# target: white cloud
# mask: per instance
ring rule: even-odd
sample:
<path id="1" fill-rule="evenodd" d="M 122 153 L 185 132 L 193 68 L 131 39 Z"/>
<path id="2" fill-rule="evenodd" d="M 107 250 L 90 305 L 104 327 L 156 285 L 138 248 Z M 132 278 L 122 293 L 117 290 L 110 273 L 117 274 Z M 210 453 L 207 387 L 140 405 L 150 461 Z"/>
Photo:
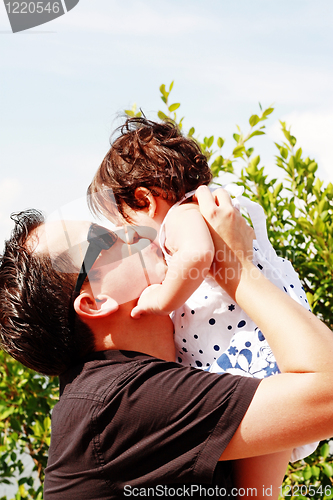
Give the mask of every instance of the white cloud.
<path id="1" fill-rule="evenodd" d="M 13 222 L 9 219 L 9 213 L 14 210 L 12 202 L 16 202 L 22 193 L 23 187 L 19 180 L 15 178 L 6 178 L 0 181 L 0 253 L 2 250 L 2 242 L 8 237 L 13 226 Z"/>
<path id="2" fill-rule="evenodd" d="M 191 12 L 185 7 L 172 5 L 172 8 L 166 3 L 159 2 L 159 4 L 143 1 L 131 1 L 127 2 L 113 1 L 108 0 L 107 2 L 101 2 L 99 9 L 91 9 L 88 4 L 83 4 L 58 20 L 59 25 L 89 32 L 94 31 L 100 33 L 106 33 L 113 36 L 117 35 L 138 36 L 152 36 L 156 35 L 168 37 L 178 35 L 182 36 L 186 33 L 194 33 L 211 27 L 211 19 L 206 18 L 198 13 Z"/>
<path id="3" fill-rule="evenodd" d="M 6 178 L 0 181 L 0 205 L 4 206 L 11 202 L 11 201 L 16 200 L 23 191 L 23 187 L 19 180 L 15 178 Z"/>
<path id="4" fill-rule="evenodd" d="M 333 131 L 333 110 L 325 111 L 295 112 L 288 114 L 281 118 L 287 125 L 289 129 L 291 126 L 291 133 L 297 138 L 297 147 L 301 147 L 305 155 L 309 156 L 317 161 L 320 168 L 322 168 L 328 179 L 333 183 L 333 157 L 332 153 Z M 280 141 L 284 139 L 279 122 L 275 122 L 268 130 L 268 135 L 276 141 Z"/>

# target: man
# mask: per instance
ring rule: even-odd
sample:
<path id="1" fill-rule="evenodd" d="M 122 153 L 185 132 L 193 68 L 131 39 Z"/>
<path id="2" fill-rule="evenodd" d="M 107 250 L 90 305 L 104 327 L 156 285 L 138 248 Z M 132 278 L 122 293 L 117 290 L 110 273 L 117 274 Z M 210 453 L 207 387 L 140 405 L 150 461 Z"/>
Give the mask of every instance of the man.
<path id="1" fill-rule="evenodd" d="M 285 454 L 289 448 L 333 435 L 332 353 L 333 345 L 331 332 L 316 318 L 268 282 L 252 264 L 250 258 L 253 234 L 222 189 L 212 196 L 204 185 L 196 191 L 200 209 L 210 228 L 217 253 L 225 258 L 215 262 L 216 279 L 256 322 L 269 341 L 283 374 L 261 381 L 229 375 L 215 375 L 174 364 L 173 326 L 167 316 L 144 316 L 138 320 L 130 319 L 130 313 L 149 276 L 151 284 L 163 279 L 163 267 L 153 243 L 142 245 L 140 235 L 133 236 L 111 235 L 107 236 L 97 228 L 90 228 L 88 248 L 84 267 L 78 251 L 68 256 L 68 238 L 73 247 L 85 240 L 89 223 L 66 224 L 66 232 L 53 226 L 51 231 L 37 219 L 16 237 L 7 246 L 0 270 L 2 345 L 17 359 L 43 373 L 59 373 L 61 398 L 53 412 L 51 445 L 45 484 L 45 499 L 105 499 L 152 494 L 150 488 L 206 484 L 222 489 L 230 486 L 231 465 L 236 474 L 236 485 L 251 484 L 258 456 L 278 452 Z M 146 267 L 135 265 L 142 257 Z M 260 491 L 254 496 L 264 499 L 265 493 Z M 134 296 L 131 289 L 131 284 L 138 284 Z M 234 277 L 224 282 L 224 276 Z"/>

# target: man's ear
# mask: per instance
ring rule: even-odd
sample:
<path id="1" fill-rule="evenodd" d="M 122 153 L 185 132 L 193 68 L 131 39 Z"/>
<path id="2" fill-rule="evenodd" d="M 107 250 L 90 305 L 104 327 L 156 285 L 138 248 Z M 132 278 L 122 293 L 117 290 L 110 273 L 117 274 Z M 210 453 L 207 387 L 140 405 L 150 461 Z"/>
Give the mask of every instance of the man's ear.
<path id="1" fill-rule="evenodd" d="M 144 187 L 137 187 L 134 193 L 135 197 L 139 202 L 140 203 L 142 203 L 143 209 L 147 211 L 148 215 L 152 218 L 155 216 L 156 208 L 156 202 L 155 198 L 149 189 Z"/>
<path id="2" fill-rule="evenodd" d="M 119 305 L 114 299 L 107 295 L 98 295 L 95 299 L 91 294 L 84 292 L 77 297 L 74 302 L 74 308 L 79 317 L 83 319 L 96 319 L 100 318 L 105 317 L 115 312 L 119 309 Z"/>

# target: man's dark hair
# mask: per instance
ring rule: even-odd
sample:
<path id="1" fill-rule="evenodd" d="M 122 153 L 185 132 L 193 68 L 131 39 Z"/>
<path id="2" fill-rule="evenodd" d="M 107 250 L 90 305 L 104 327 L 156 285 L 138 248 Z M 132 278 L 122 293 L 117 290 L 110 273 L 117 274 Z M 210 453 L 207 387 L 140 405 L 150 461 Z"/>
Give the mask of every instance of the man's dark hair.
<path id="1" fill-rule="evenodd" d="M 159 123 L 136 117 L 128 119 L 118 130 L 121 134 L 112 144 L 88 189 L 88 199 L 90 206 L 94 213 L 102 213 L 106 215 L 116 209 L 126 219 L 124 203 L 134 210 L 144 209 L 147 205 L 147 200 L 135 198 L 135 188 L 142 187 L 149 188 L 154 196 L 162 196 L 173 204 L 180 200 L 186 193 L 191 191 L 203 184 L 208 185 L 212 179 L 212 174 L 207 162 L 207 159 L 194 139 L 183 136 L 177 125 L 170 121 Z"/>
<path id="2" fill-rule="evenodd" d="M 72 260 L 66 252 L 58 256 L 60 267 L 49 256 L 30 251 L 26 244 L 33 231 L 44 222 L 43 215 L 34 209 L 12 215 L 15 226 L 10 238 L 5 244 L 5 250 L 0 259 L 0 346 L 11 356 L 29 368 L 46 375 L 59 375 L 86 354 L 94 350 L 94 339 L 91 330 L 74 314 L 71 321 L 72 295 L 79 270 L 74 268 Z M 59 269 L 64 270 L 68 268 L 69 272 L 60 272 Z"/>

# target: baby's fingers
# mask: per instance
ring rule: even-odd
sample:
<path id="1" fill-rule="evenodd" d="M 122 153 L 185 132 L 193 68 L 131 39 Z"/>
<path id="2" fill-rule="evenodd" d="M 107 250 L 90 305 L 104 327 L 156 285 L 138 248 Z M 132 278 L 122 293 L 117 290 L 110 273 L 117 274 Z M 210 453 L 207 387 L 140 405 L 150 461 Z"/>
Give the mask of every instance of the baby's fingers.
<path id="1" fill-rule="evenodd" d="M 138 306 L 137 306 L 133 308 L 131 312 L 131 317 L 134 319 L 139 319 L 141 317 L 142 309 Z"/>

